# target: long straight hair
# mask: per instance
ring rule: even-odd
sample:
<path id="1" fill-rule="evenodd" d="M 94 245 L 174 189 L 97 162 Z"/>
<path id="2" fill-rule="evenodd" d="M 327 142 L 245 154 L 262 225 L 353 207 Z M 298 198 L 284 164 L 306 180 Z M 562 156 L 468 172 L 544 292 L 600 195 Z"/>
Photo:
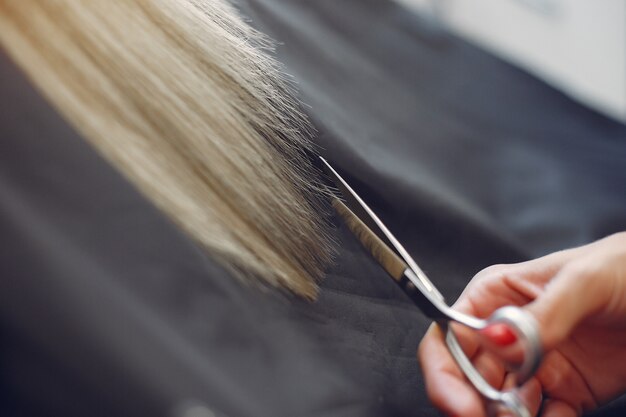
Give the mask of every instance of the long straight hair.
<path id="1" fill-rule="evenodd" d="M 77 130 L 155 204 L 220 261 L 242 276 L 251 277 L 309 298 L 316 297 L 316 283 L 331 255 L 324 223 L 316 197 L 324 193 L 306 155 L 310 152 L 309 127 L 279 66 L 269 53 L 273 43 L 244 23 L 230 5 L 221 0 L 0 0 L 0 43 L 48 99 Z"/>

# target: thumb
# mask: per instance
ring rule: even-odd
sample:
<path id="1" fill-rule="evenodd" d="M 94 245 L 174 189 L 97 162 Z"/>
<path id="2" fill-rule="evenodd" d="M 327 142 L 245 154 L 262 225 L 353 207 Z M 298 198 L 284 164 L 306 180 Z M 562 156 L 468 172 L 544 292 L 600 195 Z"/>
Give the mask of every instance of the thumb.
<path id="1" fill-rule="evenodd" d="M 564 268 L 547 284 L 543 292 L 532 302 L 524 308 L 533 315 L 537 321 L 544 351 L 550 350 L 569 338 L 570 335 L 581 322 L 597 313 L 610 299 L 610 287 L 604 278 L 587 269 L 572 265 Z"/>

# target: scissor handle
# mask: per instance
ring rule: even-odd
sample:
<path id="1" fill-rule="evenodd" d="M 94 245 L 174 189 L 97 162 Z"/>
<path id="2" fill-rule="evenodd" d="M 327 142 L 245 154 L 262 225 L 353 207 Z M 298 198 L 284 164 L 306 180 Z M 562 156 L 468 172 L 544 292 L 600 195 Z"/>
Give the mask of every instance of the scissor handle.
<path id="1" fill-rule="evenodd" d="M 518 363 L 509 362 L 502 354 L 501 357 L 516 375 L 516 385 L 521 385 L 531 378 L 541 363 L 542 353 L 538 324 L 534 318 L 527 312 L 516 306 L 507 306 L 496 309 L 488 319 L 480 319 L 453 309 L 442 303 L 437 304 L 441 313 L 437 321 L 451 321 L 459 323 L 476 331 L 481 332 L 494 325 L 500 324 L 515 334 L 515 347 L 521 350 L 522 360 Z"/>
<path id="2" fill-rule="evenodd" d="M 451 354 L 467 378 L 472 384 L 478 392 L 490 402 L 490 415 L 494 415 L 498 409 L 504 408 L 512 412 L 515 417 L 533 417 L 530 411 L 520 398 L 517 387 L 511 390 L 503 391 L 496 389 L 487 382 L 473 365 L 470 359 L 466 356 L 453 331 L 448 325 L 448 321 L 443 320 L 438 323 L 444 332 L 446 343 Z"/>
<path id="3" fill-rule="evenodd" d="M 516 367 L 515 372 L 517 385 L 521 386 L 532 377 L 541 363 L 542 355 L 542 351 L 538 325 L 534 317 L 524 310 L 515 306 L 505 306 L 496 310 L 486 321 L 487 327 L 496 324 L 503 324 L 513 331 L 517 337 L 517 342 L 522 350 L 523 354 L 523 359 L 520 365 Z"/>

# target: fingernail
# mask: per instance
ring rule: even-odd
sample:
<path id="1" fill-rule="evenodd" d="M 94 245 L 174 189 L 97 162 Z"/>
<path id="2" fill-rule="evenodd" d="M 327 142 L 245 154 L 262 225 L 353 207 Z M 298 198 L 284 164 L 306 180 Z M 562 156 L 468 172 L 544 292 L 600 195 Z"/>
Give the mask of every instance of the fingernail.
<path id="1" fill-rule="evenodd" d="M 500 346 L 507 346 L 512 344 L 517 341 L 517 336 L 513 330 L 507 325 L 503 323 L 497 323 L 491 325 L 480 331 L 481 334 L 489 339 L 493 343 Z"/>

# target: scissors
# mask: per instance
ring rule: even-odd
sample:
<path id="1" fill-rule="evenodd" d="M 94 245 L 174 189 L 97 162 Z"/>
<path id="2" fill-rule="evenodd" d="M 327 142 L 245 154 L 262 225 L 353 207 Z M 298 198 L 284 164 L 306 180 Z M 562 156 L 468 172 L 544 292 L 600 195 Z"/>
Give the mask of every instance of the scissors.
<path id="1" fill-rule="evenodd" d="M 444 332 L 446 344 L 451 354 L 466 377 L 478 392 L 490 402 L 489 412 L 493 414 L 502 409 L 510 411 L 517 417 L 533 417 L 519 395 L 519 388 L 533 376 L 542 359 L 542 353 L 537 323 L 528 313 L 516 306 L 507 306 L 499 308 L 487 319 L 479 318 L 456 311 L 447 305 L 442 295 L 404 248 L 379 218 L 326 160 L 320 157 L 323 169 L 341 193 L 343 201 L 333 195 L 332 200 L 333 207 L 362 245 L 383 268 L 426 316 L 437 322 Z M 515 388 L 508 390 L 496 389 L 486 381 L 465 354 L 448 323 L 456 322 L 478 332 L 494 324 L 504 325 L 515 334 L 517 346 L 521 349 L 523 359 L 518 363 L 506 363 L 515 376 Z"/>

